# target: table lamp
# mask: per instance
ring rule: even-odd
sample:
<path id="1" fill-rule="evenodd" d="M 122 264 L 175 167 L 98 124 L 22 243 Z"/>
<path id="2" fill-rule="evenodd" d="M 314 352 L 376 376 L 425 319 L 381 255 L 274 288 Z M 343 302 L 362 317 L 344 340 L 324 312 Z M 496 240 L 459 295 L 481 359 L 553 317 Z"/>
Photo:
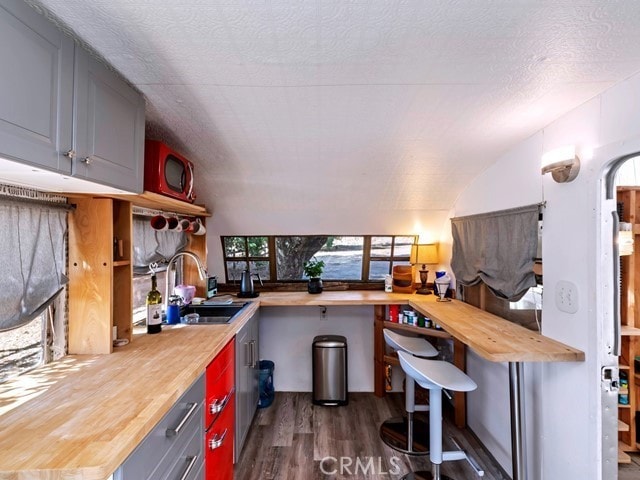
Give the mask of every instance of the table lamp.
<path id="1" fill-rule="evenodd" d="M 415 292 L 419 294 L 431 294 L 432 292 L 428 290 L 426 284 L 428 277 L 428 270 L 426 269 L 426 265 L 431 264 L 436 264 L 439 262 L 437 244 L 414 244 L 411 246 L 410 263 L 413 265 L 422 265 L 422 269 L 419 271 L 420 275 L 421 287 Z"/>

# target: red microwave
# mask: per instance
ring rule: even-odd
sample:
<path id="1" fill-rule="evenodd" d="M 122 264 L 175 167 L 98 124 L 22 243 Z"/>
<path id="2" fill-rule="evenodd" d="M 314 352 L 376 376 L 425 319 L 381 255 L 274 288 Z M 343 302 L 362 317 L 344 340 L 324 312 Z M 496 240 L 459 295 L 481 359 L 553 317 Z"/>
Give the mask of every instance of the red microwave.
<path id="1" fill-rule="evenodd" d="M 196 196 L 193 190 L 193 179 L 194 168 L 192 163 L 160 141 L 145 140 L 144 190 L 156 193 L 191 203 L 195 201 Z"/>

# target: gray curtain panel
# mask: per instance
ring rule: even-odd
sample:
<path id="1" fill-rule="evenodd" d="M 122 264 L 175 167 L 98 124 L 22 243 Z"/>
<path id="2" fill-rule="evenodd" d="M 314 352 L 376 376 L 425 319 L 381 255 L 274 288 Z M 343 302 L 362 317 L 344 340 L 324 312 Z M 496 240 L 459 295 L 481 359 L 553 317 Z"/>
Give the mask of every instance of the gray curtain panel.
<path id="1" fill-rule="evenodd" d="M 460 285 L 470 286 L 483 281 L 497 297 L 513 301 L 520 299 L 529 288 L 536 285 L 535 275 L 533 271 L 534 261 L 537 251 L 538 237 L 537 232 L 538 226 L 539 204 L 530 206 L 452 219 L 453 248 L 451 265 L 457 281 Z"/>
<path id="2" fill-rule="evenodd" d="M 65 272 L 65 236 L 67 228 L 67 211 L 54 207 L 27 204 L 21 205 L 16 202 L 0 202 L 0 261 L 3 267 L 3 274 L 0 278 L 0 331 L 19 327 L 31 321 L 50 304 L 68 281 Z"/>

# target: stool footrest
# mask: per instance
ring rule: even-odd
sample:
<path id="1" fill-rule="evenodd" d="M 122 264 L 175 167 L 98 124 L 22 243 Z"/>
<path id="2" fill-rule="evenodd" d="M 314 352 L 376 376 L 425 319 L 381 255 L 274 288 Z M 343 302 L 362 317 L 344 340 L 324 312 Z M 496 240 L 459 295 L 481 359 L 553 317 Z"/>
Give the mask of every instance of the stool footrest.
<path id="1" fill-rule="evenodd" d="M 476 474 L 480 477 L 484 477 L 484 472 L 478 463 L 475 458 L 468 454 L 468 452 L 460 446 L 458 442 L 451 436 L 449 438 L 458 450 L 454 452 L 443 452 L 443 460 L 458 460 L 465 459 L 470 465 L 474 470 Z M 453 454 L 457 454 L 460 456 L 457 458 L 449 458 L 449 454 L 453 456 Z"/>

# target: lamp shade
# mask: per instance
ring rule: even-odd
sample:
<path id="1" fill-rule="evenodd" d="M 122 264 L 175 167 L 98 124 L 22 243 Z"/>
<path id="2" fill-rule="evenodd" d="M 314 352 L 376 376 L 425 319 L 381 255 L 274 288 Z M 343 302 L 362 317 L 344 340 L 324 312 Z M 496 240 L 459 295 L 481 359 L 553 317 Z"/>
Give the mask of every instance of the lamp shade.
<path id="1" fill-rule="evenodd" d="M 413 264 L 437 264 L 439 260 L 438 251 L 438 244 L 414 244 L 411 246 L 410 263 Z"/>

